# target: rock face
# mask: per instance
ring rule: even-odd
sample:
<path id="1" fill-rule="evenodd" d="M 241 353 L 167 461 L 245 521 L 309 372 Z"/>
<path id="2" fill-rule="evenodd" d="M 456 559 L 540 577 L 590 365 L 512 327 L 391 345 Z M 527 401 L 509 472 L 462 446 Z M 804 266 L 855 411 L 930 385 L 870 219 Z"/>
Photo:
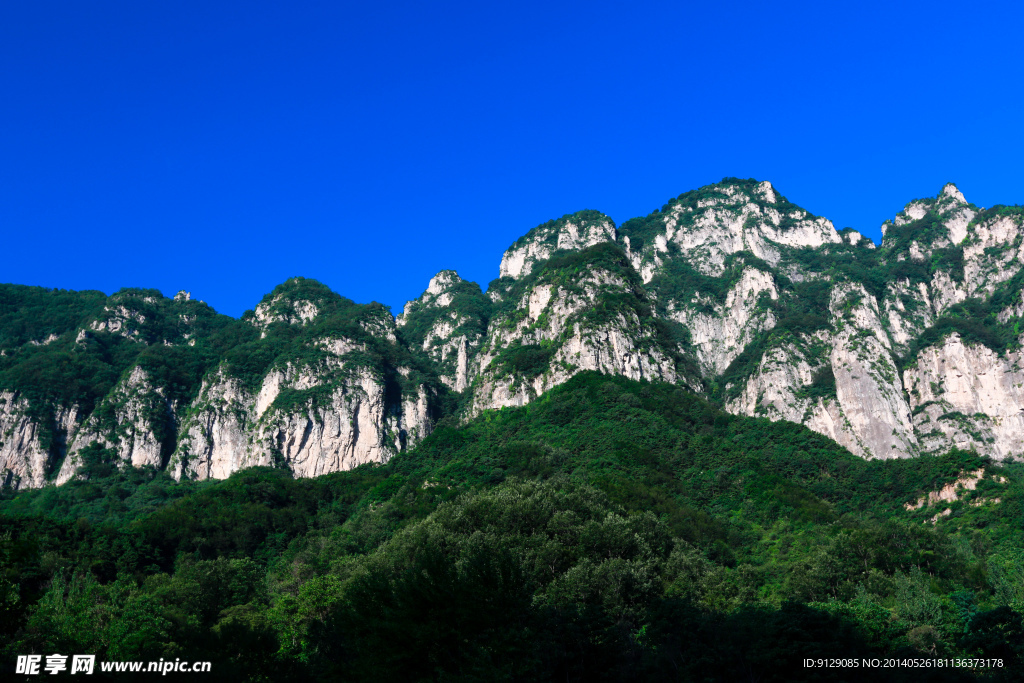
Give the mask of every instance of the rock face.
<path id="1" fill-rule="evenodd" d="M 846 283 L 851 270 L 826 274 L 804 271 L 809 278 L 825 277 L 831 292 L 831 324 L 813 335 L 779 335 L 779 345 L 765 353 L 757 370 L 747 378 L 740 397 L 727 404 L 734 411 L 796 421 L 832 437 L 858 455 L 879 458 L 912 456 L 924 452 L 944 452 L 954 446 L 973 449 L 996 458 L 1022 458 L 1024 431 L 1016 389 L 1019 317 L 1024 311 L 1019 284 L 1022 212 L 1003 208 L 983 213 L 968 204 L 956 187 L 947 185 L 935 199 L 913 201 L 892 221 L 883 226 L 882 260 L 874 254 L 865 259 L 864 284 Z M 824 348 L 829 350 L 827 362 L 835 387 L 821 396 L 807 380 L 817 362 L 825 367 Z M 968 329 L 974 341 L 965 344 L 958 329 Z M 789 266 L 790 273 L 798 271 L 802 263 Z"/>
<path id="2" fill-rule="evenodd" d="M 191 479 L 226 478 L 233 472 L 246 466 L 260 464 L 252 459 L 249 446 L 251 410 L 256 398 L 244 390 L 240 380 L 223 376 L 223 371 L 206 380 L 182 427 L 180 441 L 170 464 L 172 473 L 178 480 L 187 474 Z"/>
<path id="3" fill-rule="evenodd" d="M 274 371 L 265 378 L 259 394 L 247 393 L 236 380 L 222 376 L 206 387 L 183 426 L 182 440 L 172 459 L 172 472 L 176 478 L 223 478 L 240 468 L 259 465 L 288 467 L 296 476 L 312 476 L 349 469 L 365 463 L 385 462 L 409 443 L 414 443 L 429 431 L 426 394 L 397 406 L 387 404 L 385 382 L 368 371 L 357 373 L 350 381 L 322 392 L 316 390 L 325 388 L 314 376 L 289 369 L 285 371 Z M 295 393 L 304 394 L 297 406 L 280 402 L 283 389 L 292 400 Z M 259 401 L 268 394 L 274 397 L 265 407 Z"/>
<path id="4" fill-rule="evenodd" d="M 173 433 L 176 418 L 174 406 L 168 402 L 161 387 L 154 386 L 148 373 L 142 367 L 134 366 L 130 372 L 111 392 L 78 430 L 57 477 L 57 483 L 61 484 L 71 479 L 83 464 L 82 449 L 93 443 L 116 451 L 116 461 L 124 466 L 163 468 L 169 453 L 166 437 Z"/>
<path id="5" fill-rule="evenodd" d="M 846 285 L 833 288 L 830 301 L 831 329 L 822 329 L 811 335 L 790 335 L 787 342 L 765 353 L 756 370 L 742 386 L 741 394 L 726 405 L 732 412 L 800 422 L 832 438 L 857 455 L 870 458 L 904 457 L 916 453 L 916 441 L 898 370 L 891 356 L 874 298 L 860 286 Z"/>
<path id="6" fill-rule="evenodd" d="M 720 276 L 726 271 L 730 255 L 745 252 L 776 267 L 790 248 L 815 247 L 842 242 L 841 238 L 827 219 L 816 217 L 780 197 L 769 182 L 740 181 L 723 183 L 684 194 L 648 217 L 627 222 L 622 228 L 622 240 L 635 267 L 645 282 L 650 282 L 657 272 L 676 259 L 682 259 L 686 264 L 707 276 Z"/>
<path id="7" fill-rule="evenodd" d="M 0 444 L 0 467 L 7 486 L 34 487 L 92 476 L 95 466 L 167 468 L 176 478 L 223 478 L 243 467 L 262 465 L 288 468 L 297 476 L 312 476 L 385 460 L 428 436 L 436 417 L 437 376 L 425 362 L 411 354 L 398 337 L 396 321 L 382 305 L 355 305 L 314 281 L 295 278 L 277 288 L 238 322 L 212 314 L 205 305 L 180 295 L 172 301 L 151 292 L 110 297 L 114 301 L 61 337 L 66 348 L 52 350 L 79 372 L 97 366 L 93 351 L 111 356 L 109 349 L 137 358 L 101 398 L 86 392 L 68 407 L 60 407 L 59 386 L 51 388 L 56 398 L 33 403 L 15 391 L 2 392 L 0 421 L 7 436 Z M 218 357 L 211 344 L 223 344 L 226 337 L 236 342 Z M 215 363 L 204 370 L 202 363 L 213 355 Z"/>
<path id="8" fill-rule="evenodd" d="M 522 405 L 585 369 L 640 379 L 676 382 L 677 344 L 656 325 L 652 304 L 621 250 L 608 243 L 582 250 L 575 258 L 549 261 L 544 267 L 506 287 L 500 298 L 502 305 L 494 312 L 486 339 L 474 363 L 473 414 L 488 409 Z"/>
<path id="9" fill-rule="evenodd" d="M 1017 342 L 1011 323 L 1024 313 L 1017 276 L 1022 252 L 1022 211 L 1014 209 L 982 211 L 969 204 L 954 185 L 946 185 L 934 199 L 915 200 L 882 228 L 885 235 L 881 250 L 850 229 L 838 234 L 827 220 L 811 216 L 788 202 L 767 183 L 731 180 L 682 195 L 647 217 L 626 222 L 619 236 L 648 289 L 656 295 L 660 314 L 683 325 L 690 333 L 690 348 L 704 377 L 725 383 L 724 403 L 732 411 L 800 422 L 833 438 L 863 457 L 905 457 L 965 444 L 997 457 L 1020 457 L 1022 448 L 1008 436 L 1022 431 L 1001 411 L 973 408 L 963 415 L 987 415 L 969 420 L 1010 425 L 996 435 L 971 422 L 974 433 L 985 437 L 969 439 L 947 427 L 941 440 L 922 425 L 929 412 L 956 413 L 952 408 L 939 411 L 939 398 L 921 413 L 919 400 L 904 390 L 914 378 L 902 376 L 915 354 L 934 354 L 924 347 L 941 341 L 951 316 L 971 318 L 981 315 L 984 301 L 999 302 L 998 320 L 1012 348 Z M 1001 359 L 1001 386 L 1013 386 L 1012 362 L 995 350 L 974 348 L 975 355 Z M 972 369 L 966 375 L 979 382 Z"/>
<path id="10" fill-rule="evenodd" d="M 182 435 L 170 465 L 175 478 L 223 478 L 240 468 L 259 465 L 288 467 L 296 476 L 312 476 L 349 469 L 365 463 L 386 462 L 392 455 L 413 445 L 430 433 L 431 424 L 431 393 L 423 384 L 410 393 L 384 369 L 364 362 L 368 345 L 341 338 L 318 339 L 318 359 L 303 366 L 289 361 L 264 375 L 258 389 L 250 389 L 222 368 L 207 380 L 182 425 Z"/>
<path id="11" fill-rule="evenodd" d="M 997 459 L 1024 459 L 1024 335 L 1024 208 L 976 208 L 951 184 L 933 198 L 914 200 L 884 226 L 881 246 L 795 206 L 767 182 L 728 179 L 672 199 L 660 209 L 619 226 L 599 211 L 582 211 L 539 225 L 510 246 L 500 261 L 500 277 L 485 290 L 448 269 L 438 273 L 396 319 L 381 304 L 356 305 L 313 280 L 295 278 L 281 284 L 238 321 L 219 315 L 184 291 L 170 300 L 154 290 L 125 289 L 111 296 L 0 285 L 5 302 L 19 302 L 0 322 L 0 478 L 9 487 L 36 487 L 94 475 L 97 466 L 165 468 L 178 478 L 224 478 L 241 468 L 258 465 L 288 468 L 297 476 L 312 476 L 385 460 L 425 439 L 444 410 L 463 420 L 490 409 L 524 405 L 582 370 L 679 384 L 719 402 L 732 412 L 801 423 L 866 458 L 895 458 L 968 447 Z"/>
<path id="12" fill-rule="evenodd" d="M 437 370 L 441 380 L 455 392 L 462 392 L 468 388 L 472 379 L 470 360 L 476 355 L 484 338 L 492 306 L 489 298 L 483 294 L 477 284 L 462 280 L 455 271 L 448 270 L 439 272 L 430 282 L 427 289 L 419 299 L 407 303 L 403 313 L 398 316 L 397 322 L 410 345 L 417 351 L 422 351 Z"/>
<path id="13" fill-rule="evenodd" d="M 30 402 L 16 392 L 1 391 L 0 399 L 0 484 L 14 488 L 38 488 L 46 483 L 68 437 L 73 437 L 77 429 L 78 408 L 59 408 L 51 415 L 32 410 Z"/>
<path id="14" fill-rule="evenodd" d="M 399 345 L 395 321 L 381 306 L 357 306 L 326 290 L 296 292 L 286 288 L 270 297 L 265 309 L 257 308 L 250 320 L 260 329 L 260 339 L 275 345 L 286 338 L 291 340 L 259 377 L 242 377 L 230 363 L 223 364 L 206 379 L 182 423 L 180 440 L 169 465 L 176 478 L 223 478 L 239 468 L 257 465 L 287 467 L 297 476 L 312 476 L 354 468 L 360 464 L 386 462 L 392 455 L 412 446 L 429 434 L 433 421 L 431 376 L 411 367 L 412 359 Z"/>
<path id="15" fill-rule="evenodd" d="M 744 267 L 737 283 L 730 288 L 721 303 L 697 293 L 688 301 L 668 300 L 666 315 L 688 328 L 700 368 L 708 376 L 720 375 L 756 336 L 773 328 L 777 320 L 773 309 L 762 304 L 767 300 L 778 301 L 779 293 L 772 275 L 752 267 Z"/>
<path id="16" fill-rule="evenodd" d="M 499 269 L 500 277 L 518 278 L 530 274 L 535 266 L 551 257 L 557 250 L 579 250 L 605 242 L 614 242 L 616 237 L 614 222 L 606 216 L 596 211 L 585 210 L 545 223 L 531 230 L 507 250 L 502 258 Z"/>
<path id="17" fill-rule="evenodd" d="M 832 349 L 829 360 L 835 378 L 836 398 L 843 415 L 842 425 L 837 430 L 836 440 L 858 455 L 880 458 L 903 457 L 914 454 L 916 443 L 898 369 L 892 357 L 889 341 L 881 322 L 877 302 L 861 285 L 834 286 L 830 308 L 833 319 Z"/>
<path id="18" fill-rule="evenodd" d="M 1018 351 L 1002 356 L 981 344 L 968 344 L 955 332 L 937 345 L 926 348 L 919 353 L 913 366 L 907 369 L 905 377 L 913 411 L 915 429 L 920 436 L 922 450 L 926 452 L 943 452 L 954 446 L 963 449 L 973 449 L 997 459 L 1019 456 L 1024 452 L 1024 373 L 1020 366 L 1021 355 Z"/>

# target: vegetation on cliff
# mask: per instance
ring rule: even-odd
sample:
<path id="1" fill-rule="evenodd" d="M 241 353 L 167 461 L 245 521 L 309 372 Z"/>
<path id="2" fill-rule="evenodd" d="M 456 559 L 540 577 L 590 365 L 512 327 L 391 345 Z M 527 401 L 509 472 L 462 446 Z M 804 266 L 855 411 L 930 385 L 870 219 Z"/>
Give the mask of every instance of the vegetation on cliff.
<path id="1" fill-rule="evenodd" d="M 224 481 L 173 483 L 164 473 L 109 470 L 106 476 L 8 496 L 0 503 L 5 659 L 29 652 L 94 652 L 107 659 L 210 659 L 225 676 L 246 680 L 735 680 L 755 673 L 763 680 L 851 680 L 850 671 L 821 673 L 803 668 L 803 657 L 976 656 L 1004 658 L 1003 669 L 933 671 L 934 680 L 1011 680 L 1020 675 L 1024 604 L 1024 470 L 963 452 L 892 462 L 866 462 L 800 425 L 731 415 L 676 387 L 583 373 L 523 408 L 486 413 L 465 425 L 443 424 L 421 445 L 387 463 L 300 481 L 279 470 L 247 469 Z M 985 477 L 934 523 L 935 505 L 908 510 L 905 505 L 979 468 Z M 872 671 L 863 680 L 886 680 L 886 672 Z"/>

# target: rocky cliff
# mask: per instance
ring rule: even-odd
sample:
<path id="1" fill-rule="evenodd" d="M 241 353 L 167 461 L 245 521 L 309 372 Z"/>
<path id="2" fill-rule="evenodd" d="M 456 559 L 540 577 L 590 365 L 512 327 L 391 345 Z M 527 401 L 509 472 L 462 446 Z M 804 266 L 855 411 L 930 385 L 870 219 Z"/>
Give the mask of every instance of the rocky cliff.
<path id="1" fill-rule="evenodd" d="M 641 379 L 674 382 L 681 378 L 677 364 L 682 356 L 679 339 L 675 339 L 655 315 L 653 302 L 622 251 L 611 242 L 600 244 L 552 258 L 516 279 L 501 278 L 488 289 L 497 301 L 485 339 L 473 363 L 471 415 L 490 408 L 523 405 L 584 369 Z"/>
<path id="2" fill-rule="evenodd" d="M 252 464 L 282 467 L 306 477 L 385 460 L 427 436 L 439 417 L 466 419 L 487 410 L 526 404 L 582 370 L 678 384 L 717 400 L 732 412 L 803 423 L 866 458 L 909 457 L 967 447 L 1000 460 L 1024 457 L 1024 377 L 1020 325 L 1024 312 L 1024 208 L 974 206 L 950 183 L 933 198 L 914 200 L 884 225 L 881 245 L 795 206 L 766 181 L 729 179 L 673 198 L 658 210 L 619 225 L 595 210 L 581 211 L 541 224 L 512 244 L 500 260 L 499 277 L 485 289 L 442 269 L 395 319 L 384 306 L 355 304 L 316 282 L 297 277 L 279 286 L 238 321 L 222 316 L 183 292 L 170 300 L 154 290 L 123 290 L 113 295 L 0 285 L 0 470 L 6 487 L 36 487 L 94 475 L 107 467 L 166 469 L 178 478 L 221 478 Z"/>
<path id="3" fill-rule="evenodd" d="M 11 388 L 0 395 L 0 424 L 7 436 L 0 444 L 0 466 L 9 487 L 35 487 L 90 476 L 104 466 L 166 469 L 177 478 L 222 478 L 243 467 L 258 465 L 286 467 L 299 476 L 312 476 L 385 460 L 428 435 L 436 416 L 436 394 L 443 385 L 427 361 L 410 353 L 399 337 L 395 320 L 382 305 L 357 305 L 316 282 L 296 277 L 276 288 L 239 321 L 224 317 L 184 294 L 169 300 L 150 290 L 125 290 L 77 321 L 69 321 L 51 345 L 28 342 L 4 351 L 4 379 Z"/>
<path id="4" fill-rule="evenodd" d="M 499 268 L 499 277 L 516 279 L 530 274 L 537 265 L 545 261 L 558 251 L 576 251 L 601 243 L 615 241 L 616 235 L 614 223 L 610 218 L 599 212 L 591 210 L 584 210 L 540 225 L 529 231 L 507 250 L 503 256 Z"/>
<path id="5" fill-rule="evenodd" d="M 380 305 L 360 306 L 340 297 L 318 283 L 297 278 L 277 288 L 242 320 L 258 330 L 260 339 L 251 341 L 246 352 L 263 355 L 264 362 L 255 365 L 236 348 L 204 379 L 197 396 L 182 419 L 178 442 L 169 463 L 175 477 L 221 478 L 242 467 L 258 465 L 287 467 L 297 476 L 314 476 L 374 462 L 385 462 L 391 455 L 415 444 L 430 432 L 436 377 L 423 369 L 398 340 L 395 319 Z"/>
<path id="6" fill-rule="evenodd" d="M 402 330 L 404 338 L 414 351 L 424 353 L 445 384 L 456 392 L 462 392 L 468 387 L 471 379 L 470 359 L 476 355 L 484 339 L 492 307 L 491 300 L 481 292 L 479 285 L 462 280 L 455 271 L 445 270 L 430 280 L 427 290 L 418 299 L 408 302 L 396 322 Z"/>

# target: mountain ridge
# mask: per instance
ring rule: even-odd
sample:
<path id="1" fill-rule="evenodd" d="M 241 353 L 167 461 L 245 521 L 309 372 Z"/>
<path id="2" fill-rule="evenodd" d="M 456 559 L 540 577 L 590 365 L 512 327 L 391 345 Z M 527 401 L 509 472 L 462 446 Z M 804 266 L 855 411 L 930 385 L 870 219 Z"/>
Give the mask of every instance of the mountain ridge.
<path id="1" fill-rule="evenodd" d="M 865 458 L 908 457 L 962 447 L 999 459 L 1020 459 L 1024 450 L 1024 380 L 1020 368 L 1024 211 L 1019 207 L 976 208 L 950 182 L 933 198 L 913 200 L 884 225 L 881 245 L 799 208 L 766 181 L 730 179 L 681 194 L 647 216 L 616 224 L 598 210 L 579 211 L 534 227 L 505 250 L 497 278 L 486 289 L 443 270 L 395 317 L 381 304 L 356 304 L 314 280 L 291 277 L 236 321 L 181 293 L 170 300 L 155 290 L 125 289 L 110 296 L 4 285 L 0 298 L 0 470 L 5 484 L 17 488 L 69 481 L 89 459 L 171 471 L 176 477 L 221 478 L 244 466 L 272 465 L 305 477 L 387 459 L 421 441 L 445 415 L 461 419 L 506 406 L 524 405 L 583 370 L 676 384 L 715 400 L 730 412 L 800 422 Z"/>

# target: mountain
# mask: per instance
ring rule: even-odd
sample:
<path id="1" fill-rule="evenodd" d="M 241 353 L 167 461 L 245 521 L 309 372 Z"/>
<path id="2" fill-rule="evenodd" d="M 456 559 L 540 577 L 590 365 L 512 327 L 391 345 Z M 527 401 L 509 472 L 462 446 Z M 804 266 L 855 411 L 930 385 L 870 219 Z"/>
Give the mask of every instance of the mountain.
<path id="1" fill-rule="evenodd" d="M 424 437 L 435 419 L 438 378 L 397 339 L 394 317 L 380 304 L 357 305 L 314 281 L 296 277 L 277 287 L 239 321 L 222 316 L 183 293 L 170 300 L 153 291 L 124 290 L 53 333 L 43 343 L 30 339 L 14 349 L 4 349 L 3 444 L 0 456 L 8 485 L 38 487 L 51 480 L 62 483 L 97 465 L 166 468 L 178 478 L 222 478 L 241 468 L 256 465 L 281 465 L 304 477 L 351 468 L 365 462 L 380 462 Z M 36 290 L 8 286 L 8 300 L 47 294 Z"/>
<path id="2" fill-rule="evenodd" d="M 679 386 L 582 371 L 529 404 L 442 423 L 414 448 L 380 464 L 314 477 L 293 477 L 286 468 L 249 467 L 223 480 L 173 482 L 169 475 L 129 467 L 54 486 L 1 495 L 0 658 L 13 667 L 17 656 L 63 652 L 94 652 L 100 661 L 208 661 L 225 681 L 738 681 L 916 681 L 927 666 L 928 681 L 1018 681 L 1024 671 L 1024 473 L 1020 463 L 999 464 L 968 452 L 884 461 L 859 459 L 830 439 L 794 423 L 732 415 Z M 857 661 L 864 669 L 808 667 L 804 662 L 833 655 Z M 954 659 L 975 662 L 973 668 L 941 664 Z"/>
<path id="3" fill-rule="evenodd" d="M 312 279 L 289 278 L 238 320 L 220 315 L 188 294 L 129 288 L 110 295 L 0 284 L 0 658 L 5 666 L 60 659 L 59 652 L 94 653 L 100 679 L 114 662 L 209 663 L 222 679 L 245 681 L 907 681 L 1019 681 L 1024 674 L 1024 469 L 1019 409 L 1022 209 L 973 207 L 949 184 L 933 199 L 916 200 L 886 224 L 880 246 L 798 208 L 766 182 L 730 179 L 669 200 L 661 209 L 619 225 L 591 209 L 542 224 L 512 244 L 487 289 L 443 269 L 396 318 L 381 304 L 356 304 Z"/>
<path id="4" fill-rule="evenodd" d="M 170 299 L 153 290 L 127 289 L 111 295 L 0 285 L 0 467 L 6 487 L 29 489 L 123 467 L 165 469 L 178 479 L 225 478 L 238 469 L 258 465 L 275 466 L 305 477 L 386 461 L 418 443 L 443 421 L 459 423 L 492 410 L 527 405 L 584 370 L 676 385 L 711 399 L 730 413 L 801 423 L 866 459 L 906 458 L 964 448 L 1001 461 L 1024 457 L 1024 371 L 1020 370 L 1024 208 L 978 208 L 949 183 L 933 198 L 914 200 L 884 225 L 881 245 L 799 208 L 766 182 L 729 178 L 672 199 L 659 209 L 616 227 L 610 217 L 589 209 L 540 224 L 511 245 L 500 260 L 500 277 L 485 290 L 450 270 L 440 271 L 396 319 L 381 304 L 358 305 L 312 280 L 296 277 L 280 285 L 238 321 L 221 315 L 184 292 Z"/>

